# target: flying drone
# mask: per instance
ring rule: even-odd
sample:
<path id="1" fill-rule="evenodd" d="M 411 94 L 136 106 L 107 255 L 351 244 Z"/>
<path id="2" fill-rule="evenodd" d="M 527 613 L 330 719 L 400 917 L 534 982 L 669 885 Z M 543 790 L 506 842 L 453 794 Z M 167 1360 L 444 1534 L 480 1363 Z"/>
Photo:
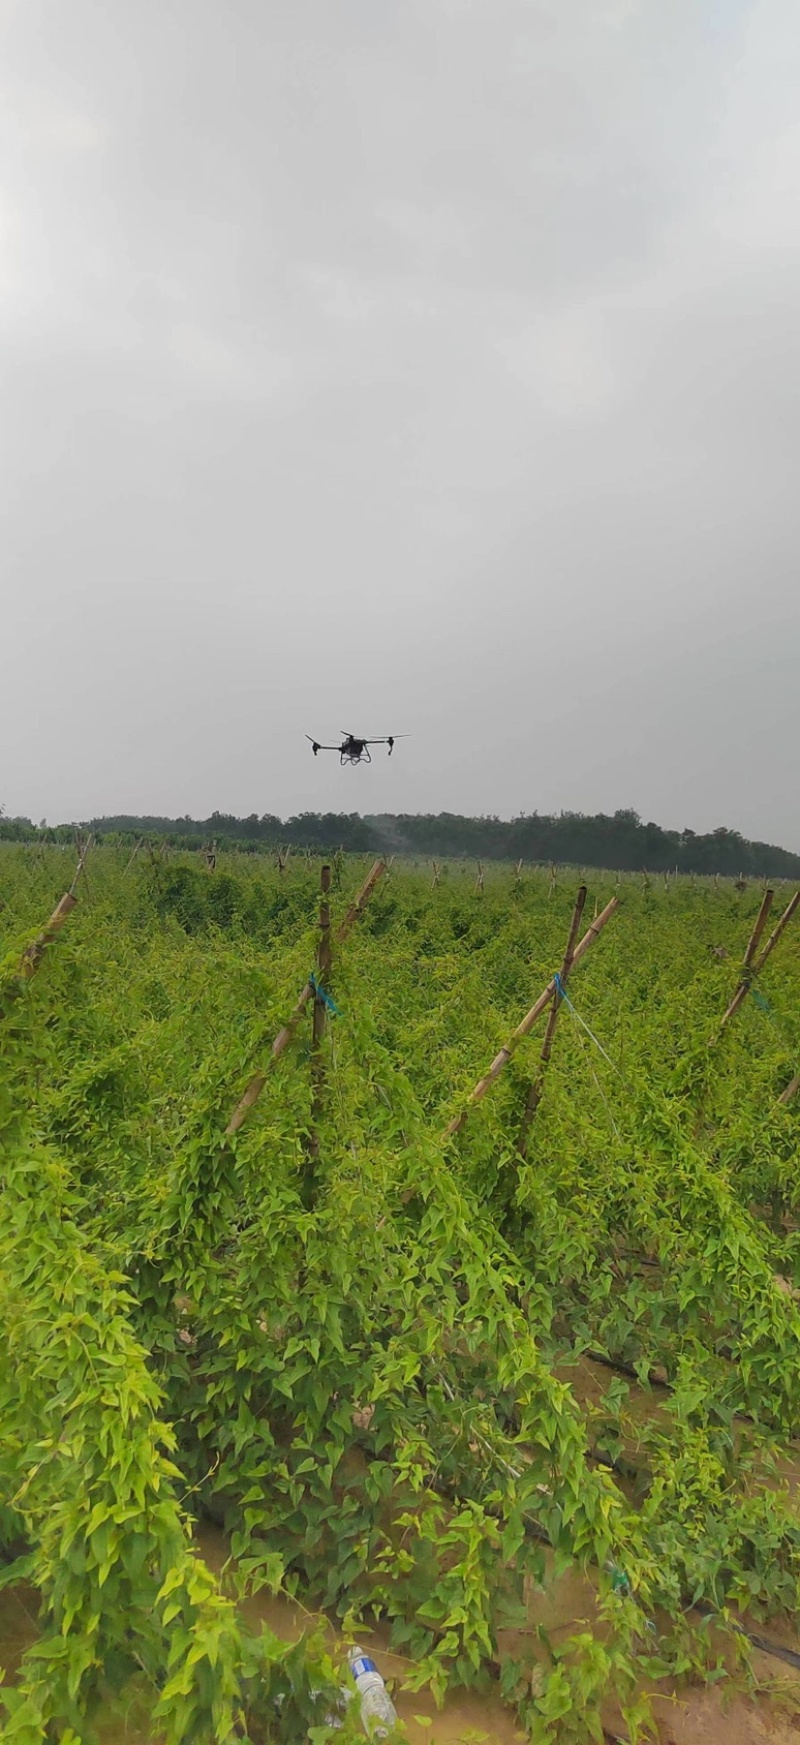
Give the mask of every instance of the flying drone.
<path id="1" fill-rule="evenodd" d="M 370 739 L 358 738 L 348 733 L 343 733 L 342 743 L 335 745 L 325 745 L 306 735 L 312 745 L 312 749 L 315 756 L 321 751 L 339 752 L 341 765 L 350 764 L 371 763 L 370 747 L 382 744 L 389 746 L 388 755 L 391 756 L 396 738 L 408 735 L 390 736 Z"/>

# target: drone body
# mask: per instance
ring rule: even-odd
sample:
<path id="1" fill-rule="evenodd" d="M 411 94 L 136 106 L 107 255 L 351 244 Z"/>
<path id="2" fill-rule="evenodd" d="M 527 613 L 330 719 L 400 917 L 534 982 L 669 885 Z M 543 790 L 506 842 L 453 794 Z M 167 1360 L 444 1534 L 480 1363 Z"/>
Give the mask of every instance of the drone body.
<path id="1" fill-rule="evenodd" d="M 324 745 L 308 736 L 315 756 L 321 751 L 339 752 L 341 765 L 350 764 L 371 763 L 370 746 L 384 744 L 388 746 L 388 755 L 391 756 L 397 735 L 371 739 L 361 738 L 345 733 L 339 745 Z"/>

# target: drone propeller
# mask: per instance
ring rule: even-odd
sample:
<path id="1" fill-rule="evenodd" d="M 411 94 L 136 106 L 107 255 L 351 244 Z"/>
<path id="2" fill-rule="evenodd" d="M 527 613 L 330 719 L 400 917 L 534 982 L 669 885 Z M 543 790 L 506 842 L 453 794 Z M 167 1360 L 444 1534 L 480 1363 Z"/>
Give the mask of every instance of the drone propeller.
<path id="1" fill-rule="evenodd" d="M 370 736 L 368 737 L 356 736 L 343 732 L 343 739 L 355 739 L 361 743 L 366 745 L 385 744 L 393 745 L 396 740 L 412 736 L 409 734 L 405 734 L 382 736 Z"/>

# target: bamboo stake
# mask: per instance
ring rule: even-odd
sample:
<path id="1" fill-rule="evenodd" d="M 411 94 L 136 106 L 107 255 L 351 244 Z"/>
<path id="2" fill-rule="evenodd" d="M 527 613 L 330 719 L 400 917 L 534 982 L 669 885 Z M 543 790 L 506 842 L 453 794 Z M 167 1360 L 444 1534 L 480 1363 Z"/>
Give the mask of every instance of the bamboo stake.
<path id="1" fill-rule="evenodd" d="M 762 934 L 771 905 L 773 894 L 770 890 L 765 893 L 745 956 L 745 971 L 734 995 L 722 1019 L 716 1036 L 711 1039 L 713 1043 L 717 1041 L 726 1025 L 742 1004 L 750 991 L 753 979 L 760 973 L 789 923 L 800 901 L 800 888 L 791 899 L 759 956 L 754 955 Z"/>
<path id="2" fill-rule="evenodd" d="M 759 974 L 791 919 L 800 901 L 800 888 L 793 896 L 779 920 L 758 958 L 752 962 L 752 971 L 754 975 Z"/>
<path id="3" fill-rule="evenodd" d="M 524 1158 L 528 1132 L 541 1099 L 545 1072 L 551 1055 L 557 1023 L 562 1003 L 561 996 L 556 992 L 550 1011 L 540 1054 L 538 1071 L 530 1084 L 522 1120 L 518 1148 Z M 566 985 L 572 967 L 578 933 L 587 897 L 587 886 L 581 885 L 578 890 L 571 920 L 568 938 L 560 973 L 561 986 Z"/>
<path id="4" fill-rule="evenodd" d="M 43 930 L 33 942 L 25 948 L 22 958 L 20 968 L 23 977 L 28 980 L 34 975 L 39 967 L 44 950 L 54 940 L 77 903 L 77 899 L 68 892 L 63 895 Z"/>
<path id="5" fill-rule="evenodd" d="M 789 1082 L 779 1097 L 778 1100 L 779 1105 L 787 1105 L 793 1098 L 800 1087 L 800 1073 L 797 1073 Z"/>
<path id="6" fill-rule="evenodd" d="M 317 953 L 318 986 L 314 996 L 312 1020 L 312 1044 L 311 1067 L 312 1091 L 311 1131 L 309 1137 L 309 1154 L 312 1159 L 319 1156 L 319 1140 L 318 1123 L 321 1116 L 324 1098 L 324 1068 L 321 1055 L 321 1049 L 327 1026 L 327 1007 L 318 987 L 327 988 L 332 959 L 330 936 L 330 908 L 329 897 L 331 878 L 330 864 L 322 864 L 320 875 L 320 913 L 319 918 L 320 934 Z M 305 1184 L 307 1194 L 311 1193 L 313 1184 L 310 1178 Z"/>
<path id="7" fill-rule="evenodd" d="M 757 949 L 774 899 L 774 891 L 766 888 L 745 954 L 744 963 L 746 967 L 750 965 Z"/>
<path id="8" fill-rule="evenodd" d="M 266 1082 L 268 1070 L 286 1049 L 309 1002 L 314 996 L 314 990 L 309 980 L 305 985 L 288 1020 L 273 1041 L 269 1059 L 265 1068 L 254 1075 L 233 1112 L 225 1131 L 225 1136 L 229 1137 L 239 1130 L 247 1114 L 259 1098 Z M 336 943 L 342 943 L 363 911 L 375 886 L 385 870 L 384 862 L 379 860 L 375 864 L 335 934 Z"/>
<path id="9" fill-rule="evenodd" d="M 75 899 L 75 894 L 80 877 L 84 871 L 85 865 L 88 855 L 94 844 L 94 837 L 90 835 L 81 849 L 75 873 L 68 894 Z"/>
<path id="10" fill-rule="evenodd" d="M 384 860 L 379 859 L 373 865 L 356 898 L 348 910 L 335 935 L 337 943 L 342 943 L 360 916 L 373 891 L 386 869 Z"/>
<path id="11" fill-rule="evenodd" d="M 479 861 L 477 864 L 477 874 L 475 888 L 475 893 L 484 894 L 484 870 L 482 865 Z"/>
<path id="12" fill-rule="evenodd" d="M 432 863 L 433 871 L 433 876 L 431 888 L 435 890 L 438 886 L 440 881 L 440 869 L 435 859 Z"/>
<path id="13" fill-rule="evenodd" d="M 322 986 L 326 986 L 331 966 L 330 915 L 329 897 L 331 878 L 331 865 L 325 864 L 321 868 L 320 883 L 321 897 L 319 922 L 320 934 L 317 957 L 319 980 Z M 318 992 L 314 1001 L 313 1027 L 312 1036 L 314 1047 L 318 1048 L 324 1037 L 326 1026 L 326 1005 Z"/>
<path id="14" fill-rule="evenodd" d="M 453 1118 L 442 1135 L 443 1140 L 451 1137 L 462 1128 L 472 1107 L 482 1099 L 508 1063 L 521 1040 L 528 1034 L 543 1011 L 547 1008 L 556 992 L 556 983 L 554 977 L 492 1062 L 487 1072 L 470 1093 L 466 1106 L 459 1115 Z M 570 968 L 575 969 L 619 906 L 619 898 L 613 897 L 591 926 L 575 948 Z"/>
<path id="15" fill-rule="evenodd" d="M 21 959 L 20 972 L 24 979 L 30 979 L 39 968 L 44 951 L 54 940 L 64 925 L 69 915 L 77 904 L 76 890 L 80 877 L 84 870 L 86 859 L 93 844 L 93 837 L 89 836 L 80 850 L 76 870 L 71 884 L 60 900 L 44 928 L 34 941 L 26 947 Z"/>
<path id="16" fill-rule="evenodd" d="M 143 844 L 145 838 L 140 838 L 137 842 L 126 866 L 124 870 L 124 876 L 125 876 L 135 860 L 139 851 Z"/>

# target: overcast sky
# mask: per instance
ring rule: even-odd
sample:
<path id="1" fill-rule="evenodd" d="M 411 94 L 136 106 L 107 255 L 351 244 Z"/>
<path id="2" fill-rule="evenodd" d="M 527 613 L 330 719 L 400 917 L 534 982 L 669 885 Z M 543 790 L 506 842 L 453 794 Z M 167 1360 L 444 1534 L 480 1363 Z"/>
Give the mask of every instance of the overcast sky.
<path id="1" fill-rule="evenodd" d="M 792 0 L 140 0 L 0 0 L 0 366 L 2 373 L 0 800 L 8 811 L 56 821 L 113 812 L 520 811 L 637 809 L 645 818 L 700 830 L 724 823 L 800 850 L 797 771 L 800 740 L 800 120 L 800 6 Z M 414 735 L 367 771 L 313 755 L 304 737 L 338 731 Z"/>

